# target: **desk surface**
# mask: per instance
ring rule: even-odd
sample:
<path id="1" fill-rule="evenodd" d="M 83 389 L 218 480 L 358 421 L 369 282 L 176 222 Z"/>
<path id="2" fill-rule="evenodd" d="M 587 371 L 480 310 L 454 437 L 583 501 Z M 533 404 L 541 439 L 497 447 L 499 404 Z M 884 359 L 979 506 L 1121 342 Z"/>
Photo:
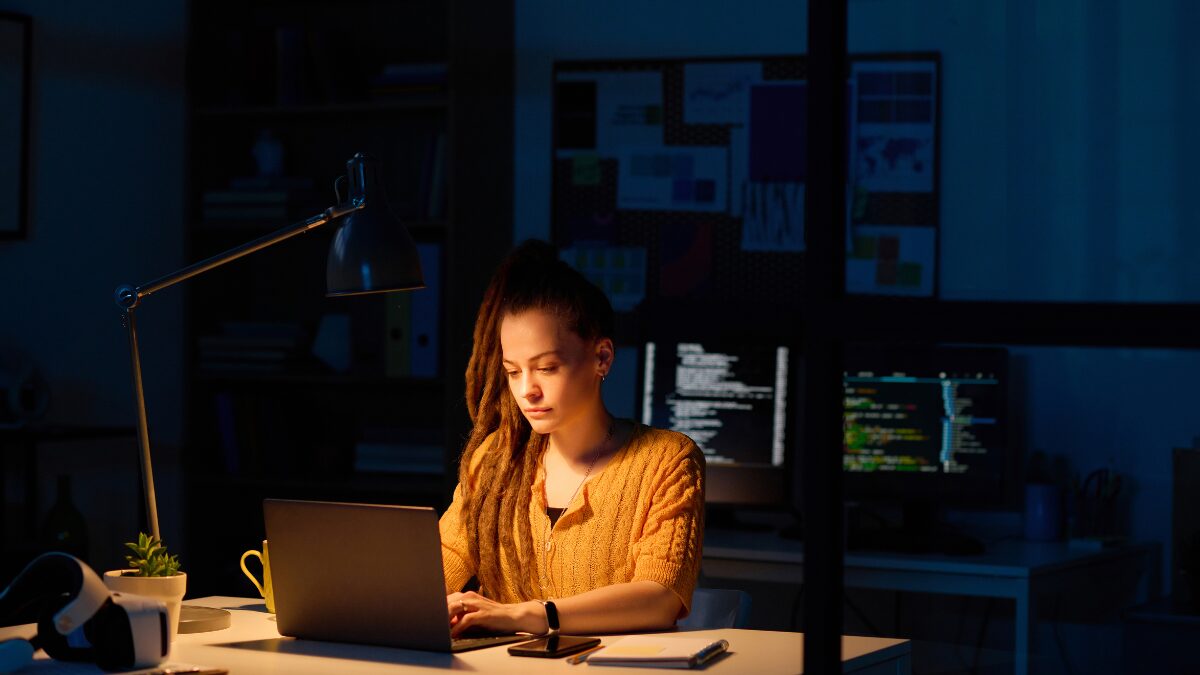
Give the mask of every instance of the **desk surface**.
<path id="1" fill-rule="evenodd" d="M 1096 551 L 1073 549 L 1062 542 L 1033 542 L 1021 540 L 1006 540 L 989 545 L 985 553 L 978 555 L 949 555 L 937 553 L 910 554 L 887 552 L 847 551 L 844 566 L 882 569 L 1023 578 L 1105 560 L 1121 558 L 1135 552 L 1144 553 L 1150 545 L 1130 545 Z M 801 541 L 783 538 L 774 533 L 750 532 L 727 530 L 709 530 L 705 534 L 703 555 L 705 559 L 722 559 L 799 564 L 804 563 L 804 547 Z"/>
<path id="2" fill-rule="evenodd" d="M 562 659 L 512 658 L 502 646 L 451 655 L 410 650 L 299 640 L 279 636 L 273 615 L 266 613 L 261 600 L 227 597 L 188 599 L 187 604 L 229 608 L 234 616 L 231 629 L 179 636 L 172 649 L 171 662 L 229 669 L 230 673 L 263 673 L 367 675 L 377 673 L 395 673 L 396 666 L 404 667 L 404 672 L 427 672 L 452 670 L 529 675 L 545 672 L 580 672 L 580 668 L 619 675 L 641 672 L 663 674 L 663 669 L 615 668 L 572 666 Z M 722 673 L 802 673 L 803 635 L 799 633 L 727 629 L 686 632 L 690 636 L 728 639 L 730 652 L 709 665 L 703 672 Z M 843 643 L 845 672 L 855 672 L 892 661 L 902 665 L 895 672 L 906 672 L 910 643 L 905 640 L 845 636 Z M 42 662 L 23 672 L 67 672 L 52 662 Z M 70 672 L 101 673 L 95 666 L 80 667 Z M 0 637 L 12 633 L 13 629 L 0 629 Z M 603 637 L 604 643 L 617 640 L 619 636 Z"/>

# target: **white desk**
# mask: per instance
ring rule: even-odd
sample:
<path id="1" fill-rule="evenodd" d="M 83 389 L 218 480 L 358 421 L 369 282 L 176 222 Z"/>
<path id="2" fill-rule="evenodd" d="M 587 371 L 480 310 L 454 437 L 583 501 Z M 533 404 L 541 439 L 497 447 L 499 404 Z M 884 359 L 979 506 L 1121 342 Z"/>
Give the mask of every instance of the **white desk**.
<path id="1" fill-rule="evenodd" d="M 227 597 L 188 599 L 189 604 L 232 609 L 233 623 L 228 630 L 179 636 L 173 647 L 170 661 L 228 669 L 231 674 L 284 673 L 292 675 L 367 675 L 396 672 L 399 665 L 405 674 L 451 670 L 516 674 L 602 672 L 610 675 L 663 674 L 663 669 L 611 668 L 596 666 L 573 666 L 560 659 L 510 657 L 506 645 L 451 655 L 410 650 L 297 640 L 279 636 L 273 615 L 267 614 L 261 600 Z M 730 652 L 709 664 L 703 671 L 712 673 L 801 674 L 803 634 L 784 632 L 723 629 L 688 632 L 688 636 L 722 637 L 730 642 Z M 859 675 L 910 675 L 910 642 L 903 640 L 846 636 L 843 640 L 844 672 Z M 61 672 L 102 673 L 95 665 L 64 669 L 62 665 L 43 660 L 21 673 L 36 673 L 43 669 Z M 0 629 L 0 639 L 20 629 Z M 617 637 L 604 637 L 605 644 Z"/>
<path id="2" fill-rule="evenodd" d="M 1039 599 L 1052 595 L 1068 599 L 1083 594 L 1109 594 L 1128 593 L 1127 606 L 1157 597 L 1158 544 L 1141 544 L 1092 552 L 1069 549 L 1064 543 L 1038 543 L 1015 540 L 996 543 L 980 556 L 847 552 L 844 564 L 844 585 L 848 587 L 1013 599 L 1015 603 L 1015 673 L 1025 675 L 1029 672 L 1029 658 L 1034 652 L 1033 633 Z M 767 533 L 711 530 L 705 533 L 702 572 L 708 578 L 753 580 L 799 584 L 803 582 L 803 543 Z"/>

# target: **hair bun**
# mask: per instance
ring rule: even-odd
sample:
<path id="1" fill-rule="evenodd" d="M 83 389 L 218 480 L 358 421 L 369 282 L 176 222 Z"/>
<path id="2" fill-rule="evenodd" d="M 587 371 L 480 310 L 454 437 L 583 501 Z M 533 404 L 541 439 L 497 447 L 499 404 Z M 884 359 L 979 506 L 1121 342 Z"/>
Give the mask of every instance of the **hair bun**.
<path id="1" fill-rule="evenodd" d="M 507 297 L 513 295 L 523 296 L 533 289 L 555 284 L 554 279 L 560 282 L 563 275 L 574 271 L 560 260 L 556 246 L 545 241 L 534 239 L 528 239 L 523 242 L 510 253 L 504 264 L 505 270 L 503 274 L 503 295 Z"/>
<path id="2" fill-rule="evenodd" d="M 527 239 L 515 248 L 511 253 L 509 258 L 514 267 L 523 267 L 527 265 L 546 266 L 559 260 L 559 254 L 557 248 L 551 243 L 537 239 Z"/>

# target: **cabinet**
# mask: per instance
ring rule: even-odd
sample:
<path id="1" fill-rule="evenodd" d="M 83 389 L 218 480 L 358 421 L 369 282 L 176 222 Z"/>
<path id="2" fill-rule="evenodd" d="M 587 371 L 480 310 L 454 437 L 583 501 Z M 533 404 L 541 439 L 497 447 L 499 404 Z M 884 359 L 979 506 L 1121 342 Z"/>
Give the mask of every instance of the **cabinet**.
<path id="1" fill-rule="evenodd" d="M 191 6 L 188 52 L 189 142 L 187 259 L 199 260 L 318 213 L 336 202 L 335 183 L 356 151 L 378 158 L 387 200 L 424 252 L 428 289 L 411 293 L 324 298 L 325 260 L 336 222 L 189 281 L 186 287 L 186 436 L 184 454 L 186 540 L 182 548 L 191 566 L 200 571 L 189 594 L 245 593 L 237 557 L 263 538 L 261 499 L 269 497 L 445 506 L 455 483 L 458 453 L 469 426 L 461 395 L 474 315 L 491 272 L 511 245 L 512 77 L 512 3 L 499 2 L 400 3 L 379 0 L 258 2 L 203 2 Z"/>

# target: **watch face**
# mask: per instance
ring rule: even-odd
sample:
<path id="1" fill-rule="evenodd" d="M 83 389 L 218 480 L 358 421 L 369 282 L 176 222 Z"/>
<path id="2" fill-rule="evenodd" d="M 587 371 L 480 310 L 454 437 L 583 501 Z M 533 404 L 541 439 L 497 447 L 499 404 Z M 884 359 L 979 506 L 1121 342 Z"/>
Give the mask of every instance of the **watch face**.
<path id="1" fill-rule="evenodd" d="M 542 601 L 546 611 L 547 620 L 547 624 L 550 631 L 557 631 L 559 628 L 559 620 L 556 607 L 552 601 Z"/>

